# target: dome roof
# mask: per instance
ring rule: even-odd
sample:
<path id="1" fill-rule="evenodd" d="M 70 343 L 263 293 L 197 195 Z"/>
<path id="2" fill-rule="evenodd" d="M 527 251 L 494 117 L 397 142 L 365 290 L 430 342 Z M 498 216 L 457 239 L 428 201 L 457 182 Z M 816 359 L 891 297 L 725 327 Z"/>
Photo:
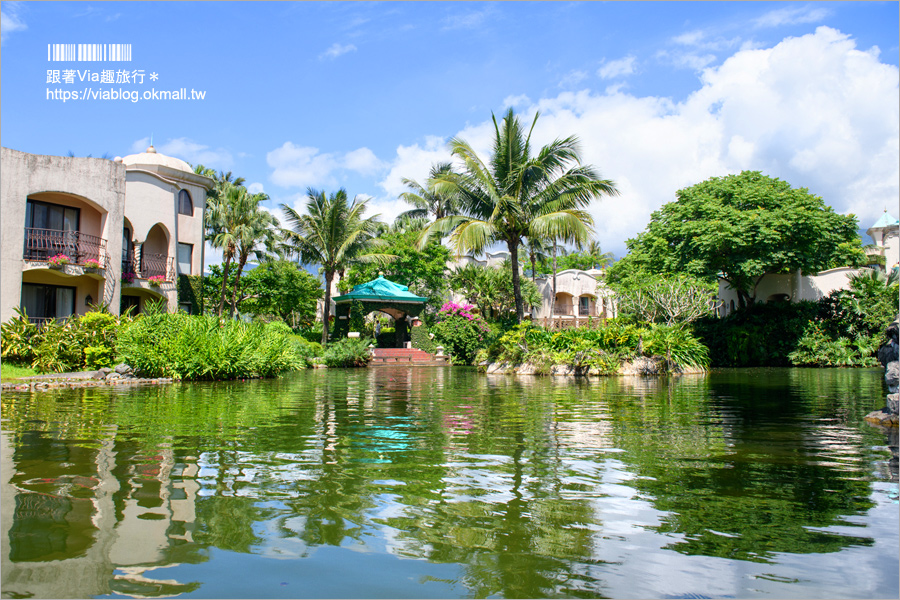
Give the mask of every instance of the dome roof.
<path id="1" fill-rule="evenodd" d="M 188 163 L 180 159 L 157 153 L 156 149 L 151 144 L 144 153 L 128 155 L 122 158 L 122 162 L 126 167 L 143 165 L 146 166 L 162 166 L 191 173 L 194 171 Z"/>

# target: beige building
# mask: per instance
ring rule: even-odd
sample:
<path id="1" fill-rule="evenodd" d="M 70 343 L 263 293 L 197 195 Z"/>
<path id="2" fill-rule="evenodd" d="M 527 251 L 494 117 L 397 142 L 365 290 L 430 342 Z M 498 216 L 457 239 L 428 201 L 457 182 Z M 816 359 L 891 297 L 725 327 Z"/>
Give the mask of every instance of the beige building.
<path id="1" fill-rule="evenodd" d="M 0 233 L 0 321 L 8 320 L 20 306 L 35 323 L 85 313 L 95 304 L 106 304 L 114 314 L 130 307 L 139 312 L 148 300 L 165 300 L 170 311 L 179 308 L 176 286 L 177 274 L 202 274 L 203 260 L 203 226 L 206 192 L 214 183 L 209 178 L 195 174 L 186 162 L 159 154 L 151 146 L 146 152 L 112 160 L 34 155 L 6 148 L 0 149 Z M 182 304 L 182 308 L 191 312 L 194 307 Z"/>
<path id="2" fill-rule="evenodd" d="M 591 321 L 608 319 L 617 316 L 617 306 L 614 292 L 604 283 L 605 271 L 598 269 L 585 270 L 575 269 L 567 269 L 557 273 L 555 295 L 552 275 L 538 275 L 534 281 L 542 297 L 541 306 L 530 307 L 530 318 L 548 327 L 568 327 L 584 325 Z M 457 256 L 447 267 L 452 270 L 470 264 L 497 268 L 510 259 L 509 251 L 485 252 L 483 261 L 471 256 Z M 464 300 L 459 295 L 454 294 L 454 301 Z"/>

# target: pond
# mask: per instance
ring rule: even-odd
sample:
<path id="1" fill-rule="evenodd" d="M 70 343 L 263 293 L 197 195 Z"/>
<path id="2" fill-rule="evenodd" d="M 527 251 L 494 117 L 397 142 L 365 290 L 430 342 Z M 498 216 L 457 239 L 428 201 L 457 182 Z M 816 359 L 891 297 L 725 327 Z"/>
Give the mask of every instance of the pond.
<path id="1" fill-rule="evenodd" d="M 2 590 L 4 597 L 392 598 L 543 597 L 681 598 L 895 598 L 900 595 L 897 463 L 891 459 L 887 432 L 863 422 L 864 414 L 885 404 L 880 370 L 738 370 L 669 378 L 626 377 L 589 379 L 487 376 L 465 368 L 383 367 L 357 370 L 311 370 L 278 380 L 4 393 L 2 399 Z"/>

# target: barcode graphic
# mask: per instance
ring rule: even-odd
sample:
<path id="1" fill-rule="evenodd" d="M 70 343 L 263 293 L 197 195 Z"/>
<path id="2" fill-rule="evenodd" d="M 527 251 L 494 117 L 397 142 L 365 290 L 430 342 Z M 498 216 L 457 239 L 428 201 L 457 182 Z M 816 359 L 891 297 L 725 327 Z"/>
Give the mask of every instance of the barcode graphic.
<path id="1" fill-rule="evenodd" d="M 73 61 L 89 62 L 94 61 L 119 62 L 127 62 L 132 60 L 132 44 L 48 44 L 48 62 Z"/>

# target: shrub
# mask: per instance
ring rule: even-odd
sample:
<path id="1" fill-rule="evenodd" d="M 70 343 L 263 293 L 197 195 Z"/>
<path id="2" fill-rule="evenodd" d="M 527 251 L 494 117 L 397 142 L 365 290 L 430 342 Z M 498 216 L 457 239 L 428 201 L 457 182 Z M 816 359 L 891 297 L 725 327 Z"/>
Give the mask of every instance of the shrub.
<path id="1" fill-rule="evenodd" d="M 648 356 L 660 355 L 679 366 L 706 368 L 710 365 L 709 350 L 687 328 L 676 326 L 653 326 L 643 335 L 643 355 Z"/>
<path id="2" fill-rule="evenodd" d="M 0 357 L 11 362 L 30 364 L 34 358 L 34 351 L 35 339 L 39 332 L 37 326 L 29 322 L 26 314 L 20 308 L 15 309 L 16 316 L 0 326 Z"/>
<path id="3" fill-rule="evenodd" d="M 446 303 L 440 310 L 438 314 L 439 321 L 433 326 L 436 345 L 442 345 L 455 365 L 472 365 L 479 349 L 487 347 L 491 341 L 491 329 L 480 317 L 471 313 L 472 306 L 465 304 Z"/>
<path id="4" fill-rule="evenodd" d="M 797 366 L 840 367 L 877 366 L 877 361 L 872 355 L 873 349 L 871 340 L 863 336 L 852 341 L 845 337 L 832 338 L 823 329 L 822 324 L 814 322 L 809 324 L 804 335 L 797 344 L 797 349 L 790 353 L 789 357 L 792 363 Z"/>
<path id="5" fill-rule="evenodd" d="M 192 316 L 184 313 L 168 314 L 156 307 L 150 307 L 120 331 L 117 348 L 121 359 L 147 376 L 159 377 L 163 376 L 191 380 L 213 380 L 275 376 L 286 371 L 301 368 L 307 363 L 302 347 L 282 327 L 237 321 L 222 321 L 215 316 Z"/>
<path id="6" fill-rule="evenodd" d="M 323 363 L 327 366 L 333 368 L 363 367 L 367 365 L 370 357 L 369 346 L 373 341 L 369 338 L 359 337 L 361 338 L 343 338 L 333 343 L 329 344 L 322 355 Z"/>
<path id="7" fill-rule="evenodd" d="M 436 352 L 437 345 L 431 337 L 428 327 L 424 324 L 411 328 L 410 335 L 412 347 L 433 354 Z"/>

